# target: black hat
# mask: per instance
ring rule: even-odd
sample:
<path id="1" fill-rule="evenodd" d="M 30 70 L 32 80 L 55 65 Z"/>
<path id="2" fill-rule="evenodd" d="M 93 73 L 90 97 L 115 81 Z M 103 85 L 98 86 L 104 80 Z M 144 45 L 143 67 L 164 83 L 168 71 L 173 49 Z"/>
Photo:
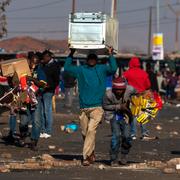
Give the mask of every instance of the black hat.
<path id="1" fill-rule="evenodd" d="M 52 57 L 53 55 L 53 53 L 49 50 L 45 50 L 42 54 L 42 56 L 48 55 Z"/>

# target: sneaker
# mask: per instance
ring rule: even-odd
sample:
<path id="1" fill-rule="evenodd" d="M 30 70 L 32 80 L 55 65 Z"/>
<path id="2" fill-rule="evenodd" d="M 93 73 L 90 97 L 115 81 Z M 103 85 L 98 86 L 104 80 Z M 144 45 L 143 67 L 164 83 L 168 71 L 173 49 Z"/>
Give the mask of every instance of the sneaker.
<path id="1" fill-rule="evenodd" d="M 117 160 L 111 160 L 110 164 L 112 168 L 113 167 L 119 167 L 119 161 Z"/>
<path id="2" fill-rule="evenodd" d="M 136 140 L 138 138 L 134 135 L 131 135 L 132 140 Z"/>
<path id="3" fill-rule="evenodd" d="M 123 165 L 127 165 L 127 154 L 121 154 L 121 159 L 120 164 Z"/>
<path id="4" fill-rule="evenodd" d="M 33 151 L 38 151 L 37 145 L 37 141 L 36 140 L 32 140 L 31 138 L 30 149 Z"/>
<path id="5" fill-rule="evenodd" d="M 19 147 L 25 147 L 26 146 L 25 139 L 19 139 L 18 144 Z"/>
<path id="6" fill-rule="evenodd" d="M 40 136 L 40 138 L 45 138 L 45 133 L 41 133 Z"/>
<path id="7" fill-rule="evenodd" d="M 5 142 L 9 144 L 13 144 L 15 141 L 15 139 L 13 135 L 11 134 L 10 134 L 7 136 L 2 137 L 2 138 Z"/>
<path id="8" fill-rule="evenodd" d="M 44 138 L 46 139 L 51 137 L 51 135 L 46 133 L 44 133 Z"/>

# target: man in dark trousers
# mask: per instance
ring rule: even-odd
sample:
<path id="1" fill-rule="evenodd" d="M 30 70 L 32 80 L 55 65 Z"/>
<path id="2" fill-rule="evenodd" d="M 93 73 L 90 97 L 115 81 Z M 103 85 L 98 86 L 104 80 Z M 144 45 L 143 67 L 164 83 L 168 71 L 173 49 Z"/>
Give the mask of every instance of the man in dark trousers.
<path id="1" fill-rule="evenodd" d="M 74 78 L 71 74 L 66 71 L 64 71 L 62 76 L 63 76 L 64 85 L 65 89 L 65 107 L 69 108 L 68 110 L 70 113 L 71 109 L 70 108 L 72 107 L 73 97 L 74 88 L 76 85 L 76 78 Z"/>
<path id="2" fill-rule="evenodd" d="M 45 80 L 47 83 L 47 87 L 42 91 L 41 96 L 42 107 L 43 111 L 42 124 L 42 132 L 41 137 L 47 138 L 51 137 L 52 133 L 52 125 L 53 121 L 52 114 L 52 98 L 55 92 L 56 87 L 59 85 L 60 69 L 60 65 L 53 57 L 53 53 L 47 50 L 42 53 L 42 63 L 41 68 L 45 75 Z"/>
<path id="3" fill-rule="evenodd" d="M 131 139 L 129 129 L 129 124 L 133 119 L 132 115 L 129 109 L 128 110 L 128 106 L 131 96 L 132 95 L 136 92 L 134 88 L 126 84 L 125 80 L 120 77 L 118 77 L 113 80 L 112 87 L 112 91 L 111 89 L 107 90 L 103 101 L 103 107 L 105 111 L 106 120 L 110 120 L 111 129 L 112 133 L 111 144 L 110 154 L 111 166 L 118 166 L 119 164 L 118 158 L 119 152 L 120 150 L 121 152 L 121 164 L 124 165 L 127 163 L 127 156 L 131 147 Z"/>
<path id="4" fill-rule="evenodd" d="M 147 63 L 146 66 L 146 71 L 148 74 L 151 85 L 151 88 L 150 89 L 154 92 L 159 92 L 158 84 L 157 80 L 157 76 L 155 72 L 153 70 L 153 68 L 152 68 L 150 63 Z"/>

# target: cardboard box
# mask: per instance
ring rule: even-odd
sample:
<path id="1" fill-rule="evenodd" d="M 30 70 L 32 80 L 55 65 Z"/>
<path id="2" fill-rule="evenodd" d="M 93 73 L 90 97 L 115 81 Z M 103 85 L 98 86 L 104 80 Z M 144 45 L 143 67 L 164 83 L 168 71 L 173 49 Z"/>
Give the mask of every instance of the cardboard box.
<path id="1" fill-rule="evenodd" d="M 4 61 L 0 63 L 1 65 L 2 72 L 3 76 L 12 76 L 16 73 L 19 79 L 23 74 L 26 74 L 30 76 L 31 76 L 31 74 L 30 70 L 27 60 L 28 59 L 22 58 L 18 59 L 15 59 Z"/>

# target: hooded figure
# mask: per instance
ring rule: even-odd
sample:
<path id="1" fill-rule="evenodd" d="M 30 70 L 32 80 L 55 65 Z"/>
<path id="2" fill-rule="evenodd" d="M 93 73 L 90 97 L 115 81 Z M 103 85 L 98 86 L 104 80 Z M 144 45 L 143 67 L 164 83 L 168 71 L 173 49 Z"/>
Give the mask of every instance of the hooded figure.
<path id="1" fill-rule="evenodd" d="M 140 67 L 140 60 L 136 57 L 134 57 L 130 60 L 129 65 L 129 70 L 123 73 L 123 75 L 126 79 L 129 85 L 136 89 L 137 93 L 142 93 L 147 90 L 150 89 L 151 85 L 148 74 L 143 70 Z M 130 131 L 132 139 L 135 140 L 136 138 L 137 129 L 136 126 L 136 119 L 134 116 L 134 120 L 130 123 Z M 146 126 L 141 124 L 142 139 L 149 136 L 149 133 L 147 129 L 146 130 Z"/>
<path id="2" fill-rule="evenodd" d="M 123 73 L 123 75 L 126 79 L 127 80 L 129 85 L 130 85 L 136 89 L 138 93 L 140 93 L 144 92 L 144 91 L 149 89 L 151 86 L 148 74 L 143 70 L 140 67 L 140 62 L 138 58 L 136 57 L 134 57 L 130 60 L 129 65 L 129 70 L 127 70 L 127 71 Z"/>

